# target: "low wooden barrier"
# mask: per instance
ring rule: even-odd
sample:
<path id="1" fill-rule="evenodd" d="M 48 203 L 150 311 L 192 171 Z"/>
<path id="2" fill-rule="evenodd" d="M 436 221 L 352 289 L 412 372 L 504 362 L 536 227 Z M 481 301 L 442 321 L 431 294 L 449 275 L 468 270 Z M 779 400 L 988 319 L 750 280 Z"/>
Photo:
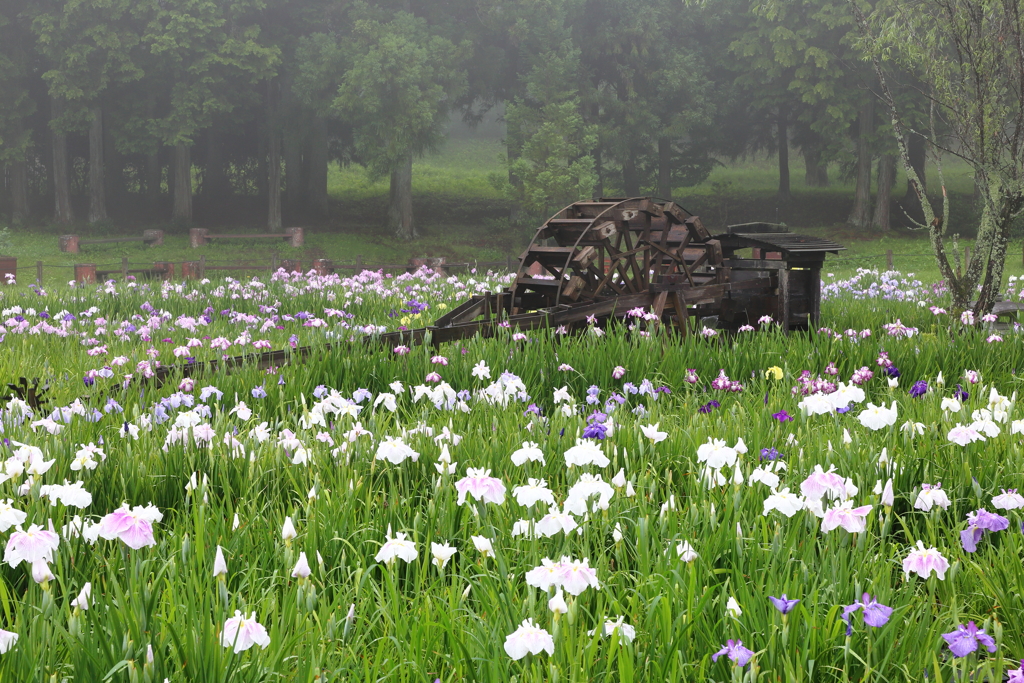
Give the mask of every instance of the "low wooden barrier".
<path id="1" fill-rule="evenodd" d="M 291 247 L 302 247 L 304 243 L 304 229 L 300 227 L 284 228 L 284 233 L 237 234 L 231 233 L 211 233 L 205 228 L 191 228 L 189 232 L 191 248 L 198 248 L 218 239 L 257 239 L 270 238 L 283 239 L 288 242 Z"/>
<path id="2" fill-rule="evenodd" d="M 77 234 L 64 235 L 59 237 L 59 248 L 62 253 L 80 253 L 80 247 L 85 245 L 108 244 L 139 241 L 144 242 L 150 247 L 163 245 L 164 231 L 155 229 L 144 231 L 141 237 L 128 236 L 112 238 L 82 240 Z"/>

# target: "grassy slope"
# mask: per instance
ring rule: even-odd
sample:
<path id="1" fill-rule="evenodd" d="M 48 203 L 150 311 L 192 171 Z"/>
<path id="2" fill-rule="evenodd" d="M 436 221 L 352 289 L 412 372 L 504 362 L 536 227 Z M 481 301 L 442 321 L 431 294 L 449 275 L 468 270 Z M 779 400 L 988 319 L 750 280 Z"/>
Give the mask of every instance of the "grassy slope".
<path id="1" fill-rule="evenodd" d="M 332 225 L 309 228 L 305 248 L 294 250 L 281 241 L 251 240 L 216 243 L 197 250 L 188 248 L 187 231 L 179 226 L 161 226 L 167 234 L 164 247 L 152 248 L 136 243 L 85 246 L 81 255 L 60 254 L 56 238 L 64 229 L 42 228 L 14 233 L 12 252 L 18 256 L 23 280 L 35 277 L 35 261 L 46 263 L 45 280 L 68 280 L 74 262 L 91 262 L 116 268 L 124 256 L 134 263 L 194 260 L 205 254 L 208 263 L 248 260 L 269 265 L 273 256 L 302 259 L 306 266 L 313 257 L 351 263 L 361 254 L 365 263 L 403 263 L 413 256 L 444 256 L 450 261 L 499 260 L 518 255 L 530 237 L 502 226 L 508 205 L 487 178 L 501 171 L 502 144 L 497 140 L 453 139 L 436 154 L 417 161 L 414 167 L 415 208 L 422 236 L 410 242 L 397 241 L 381 230 L 380 221 L 388 191 L 386 179 L 371 179 L 362 167 L 332 167 L 328 187 L 332 202 Z M 925 234 L 899 230 L 887 236 L 850 231 L 842 226 L 852 202 L 853 185 L 848 181 L 836 181 L 827 189 L 806 188 L 797 162 L 793 167 L 793 200 L 781 204 L 776 198 L 777 171 L 774 159 L 748 159 L 718 167 L 700 186 L 676 189 L 675 198 L 688 209 L 701 215 L 712 229 L 747 220 L 783 221 L 801 232 L 830 236 L 848 247 L 830 269 L 845 273 L 857 267 L 884 267 L 886 250 L 894 251 L 896 268 L 916 271 L 927 278 L 937 275 Z M 946 184 L 954 198 L 954 225 L 970 219 L 967 200 L 973 184 L 968 168 L 954 164 L 945 169 Z M 250 232 L 260 229 L 244 220 L 218 229 Z M 142 225 L 116 230 L 107 227 L 99 234 L 140 234 Z M 1008 274 L 1024 274 L 1019 255 L 1009 258 Z M 74 229 L 84 237 L 99 231 L 81 225 Z M 902 198 L 906 181 L 900 178 L 893 196 Z M 937 169 L 931 168 L 928 177 L 936 185 Z"/>

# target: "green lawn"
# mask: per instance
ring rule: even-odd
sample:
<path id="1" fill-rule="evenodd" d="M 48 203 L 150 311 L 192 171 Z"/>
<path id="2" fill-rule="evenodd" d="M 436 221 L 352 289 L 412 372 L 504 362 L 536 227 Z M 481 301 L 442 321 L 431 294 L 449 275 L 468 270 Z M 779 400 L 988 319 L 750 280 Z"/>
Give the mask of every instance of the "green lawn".
<path id="1" fill-rule="evenodd" d="M 392 239 L 380 226 L 388 191 L 388 179 L 372 179 L 362 166 L 333 166 L 328 179 L 333 214 L 329 225 L 308 227 L 305 248 L 293 249 L 281 240 L 252 240 L 215 243 L 196 250 L 190 249 L 184 226 L 158 225 L 166 231 L 165 245 L 156 249 L 135 243 L 84 246 L 79 256 L 58 252 L 58 235 L 69 230 L 51 227 L 14 232 L 12 253 L 18 256 L 23 282 L 35 279 L 35 262 L 44 261 L 44 282 L 69 280 L 73 263 L 89 262 L 114 270 L 125 256 L 135 268 L 157 261 L 197 260 L 203 255 L 210 265 L 246 260 L 269 268 L 273 259 L 300 259 L 307 268 L 314 258 L 328 258 L 340 263 L 354 263 L 360 254 L 365 264 L 404 263 L 415 256 L 444 256 L 451 262 L 504 260 L 518 255 L 529 241 L 531 230 L 510 230 L 506 223 L 508 204 L 489 179 L 504 172 L 501 162 L 504 146 L 497 139 L 452 139 L 435 153 L 414 163 L 414 204 L 421 237 L 407 242 Z M 674 198 L 716 230 L 728 224 L 756 220 L 783 221 L 799 232 L 829 236 L 848 248 L 828 266 L 839 275 L 852 272 L 858 267 L 886 267 L 886 250 L 893 250 L 895 268 L 929 279 L 938 278 L 925 233 L 899 230 L 887 235 L 854 232 L 843 227 L 853 192 L 852 181 L 840 179 L 837 167 L 830 168 L 833 185 L 824 189 L 804 187 L 802 161 L 796 154 L 791 164 L 794 199 L 785 203 L 776 200 L 777 167 L 774 159 L 760 157 L 722 163 L 702 185 L 677 189 Z M 972 182 L 968 167 L 953 162 L 945 167 L 945 180 L 954 200 L 954 223 L 961 225 L 969 220 Z M 140 233 L 144 226 L 125 228 L 73 227 L 82 237 Z M 1006 274 L 1024 275 L 1020 245 L 1012 247 Z M 215 229 L 250 233 L 260 228 L 241 224 Z M 893 196 L 902 196 L 906 182 L 900 177 Z M 938 177 L 934 166 L 927 175 L 934 185 Z M 960 239 L 959 252 L 972 241 Z"/>

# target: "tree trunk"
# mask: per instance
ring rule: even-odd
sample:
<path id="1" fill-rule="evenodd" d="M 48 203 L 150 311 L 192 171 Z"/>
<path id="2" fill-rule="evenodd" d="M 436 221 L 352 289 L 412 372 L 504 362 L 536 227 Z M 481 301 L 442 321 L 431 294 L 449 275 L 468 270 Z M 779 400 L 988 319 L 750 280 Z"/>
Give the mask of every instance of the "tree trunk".
<path id="1" fill-rule="evenodd" d="M 821 162 L 821 158 L 822 152 L 820 147 L 816 145 L 807 145 L 801 149 L 802 154 L 805 162 L 805 185 L 808 187 L 827 187 L 829 183 L 827 164 Z"/>
<path id="2" fill-rule="evenodd" d="M 671 139 L 667 137 L 660 137 L 658 140 L 658 196 L 664 199 L 671 199 L 672 193 L 672 154 Z"/>
<path id="3" fill-rule="evenodd" d="M 879 159 L 877 177 L 877 191 L 872 227 L 876 230 L 886 232 L 890 231 L 890 212 L 892 188 L 895 178 L 896 157 L 892 154 L 885 154 Z"/>
<path id="4" fill-rule="evenodd" d="M 597 181 L 594 190 L 594 197 L 597 198 L 603 197 L 604 193 L 604 172 L 603 168 L 601 147 L 599 145 L 594 151 L 595 170 L 597 178 Z"/>
<path id="5" fill-rule="evenodd" d="M 192 184 L 191 169 L 190 146 L 184 143 L 178 143 L 175 148 L 173 169 L 174 168 L 173 202 L 172 219 L 181 220 L 190 224 L 192 220 Z"/>
<path id="6" fill-rule="evenodd" d="M 225 166 L 223 158 L 223 148 L 220 133 L 216 125 L 212 125 L 207 131 L 206 138 L 206 152 L 204 180 L 202 189 L 203 195 L 215 200 L 222 199 L 227 192 L 228 181 L 225 172 Z"/>
<path id="7" fill-rule="evenodd" d="M 791 200 L 791 187 L 789 161 L 788 112 L 788 108 L 780 105 L 777 116 L 778 169 L 779 173 L 779 183 L 777 195 L 780 200 Z"/>
<path id="8" fill-rule="evenodd" d="M 160 161 L 161 146 L 158 142 L 154 147 L 152 153 L 146 155 L 146 195 L 151 213 L 155 216 L 160 215 L 160 200 L 162 180 L 162 167 Z M 150 119 L 156 118 L 156 105 L 154 96 L 150 96 L 147 105 L 147 113 Z"/>
<path id="9" fill-rule="evenodd" d="M 508 169 L 507 173 L 508 181 L 512 189 L 512 196 L 517 198 L 524 196 L 522 179 L 513 171 L 513 163 L 520 158 L 523 146 L 523 135 L 518 123 L 518 115 L 507 125 L 505 140 Z M 509 211 L 509 224 L 513 227 L 523 227 L 528 221 L 522 204 L 518 199 L 514 199 L 510 202 Z"/>
<path id="10" fill-rule="evenodd" d="M 104 126 L 103 145 L 104 181 L 106 203 L 109 213 L 112 207 L 115 213 L 118 206 L 123 203 L 127 190 L 127 183 L 125 177 L 125 169 L 128 164 L 128 158 L 117 149 L 114 137 L 105 122 Z"/>
<path id="11" fill-rule="evenodd" d="M 269 154 L 268 183 L 268 228 L 273 231 L 279 231 L 282 227 L 281 202 L 281 147 L 280 134 L 272 124 L 269 130 L 268 150 Z"/>
<path id="12" fill-rule="evenodd" d="M 408 154 L 392 171 L 390 179 L 390 198 L 388 210 L 389 227 L 394 231 L 395 236 L 401 239 L 411 239 L 416 236 L 413 218 L 412 191 L 412 155 Z"/>
<path id="13" fill-rule="evenodd" d="M 260 132 L 257 135 L 257 175 L 256 179 L 258 196 L 262 199 L 267 199 L 268 177 L 269 170 L 267 160 L 268 148 L 267 144 L 268 140 L 268 136 L 263 133 L 264 129 L 261 125 L 257 130 Z M 263 122 L 264 127 L 267 124 Z"/>
<path id="14" fill-rule="evenodd" d="M 96 223 L 108 219 L 106 207 L 106 193 L 104 177 L 104 150 L 102 109 L 97 106 L 91 109 L 91 120 L 89 132 L 89 210 L 88 219 L 89 223 Z"/>
<path id="15" fill-rule="evenodd" d="M 861 109 L 859 117 L 857 149 L 856 189 L 853 208 L 847 222 L 852 227 L 862 229 L 868 227 L 871 206 L 870 195 L 872 156 L 870 146 L 870 137 L 874 130 L 874 95 L 866 97 Z"/>
<path id="16" fill-rule="evenodd" d="M 907 151 L 912 167 L 921 181 L 922 190 L 926 190 L 926 141 L 924 137 L 913 133 L 907 136 Z M 903 201 L 908 203 L 909 207 L 919 208 L 916 203 L 917 197 L 912 185 L 908 182 Z"/>
<path id="17" fill-rule="evenodd" d="M 68 161 L 67 139 L 64 132 L 53 126 L 54 122 L 63 112 L 63 102 L 58 98 L 51 98 L 51 133 L 53 153 L 54 223 L 66 225 L 73 223 L 73 218 Z"/>
<path id="18" fill-rule="evenodd" d="M 289 211 L 299 211 L 302 207 L 304 183 L 303 179 L 302 146 L 302 128 L 296 121 L 286 122 L 283 138 L 284 179 L 285 185 L 286 201 Z"/>
<path id="19" fill-rule="evenodd" d="M 326 218 L 328 214 L 328 140 L 327 119 L 322 116 L 316 116 L 311 127 L 309 165 L 306 195 L 309 209 L 317 218 Z"/>
<path id="20" fill-rule="evenodd" d="M 622 166 L 623 184 L 626 197 L 636 197 L 640 196 L 640 186 L 639 177 L 636 166 L 636 160 L 631 149 L 626 152 Z"/>
<path id="21" fill-rule="evenodd" d="M 30 216 L 30 212 L 28 196 L 27 167 L 27 162 L 23 159 L 10 163 L 11 196 L 11 220 L 14 225 L 20 225 L 27 222 Z"/>

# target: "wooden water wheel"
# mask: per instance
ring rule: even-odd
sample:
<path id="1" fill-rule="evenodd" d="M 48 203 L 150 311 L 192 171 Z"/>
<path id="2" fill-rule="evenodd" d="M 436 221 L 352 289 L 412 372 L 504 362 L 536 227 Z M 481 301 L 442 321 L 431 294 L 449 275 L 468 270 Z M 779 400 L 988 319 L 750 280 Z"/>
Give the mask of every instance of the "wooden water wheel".
<path id="1" fill-rule="evenodd" d="M 532 242 L 523 254 L 515 282 L 511 285 L 512 315 L 586 301 L 600 301 L 632 294 L 656 291 L 659 284 L 687 284 L 694 288 L 719 282 L 721 278 L 722 251 L 720 242 L 712 238 L 700 219 L 673 202 L 642 197 L 638 198 L 607 198 L 573 203 L 552 216 L 537 231 Z M 665 307 L 662 298 L 659 308 Z"/>

